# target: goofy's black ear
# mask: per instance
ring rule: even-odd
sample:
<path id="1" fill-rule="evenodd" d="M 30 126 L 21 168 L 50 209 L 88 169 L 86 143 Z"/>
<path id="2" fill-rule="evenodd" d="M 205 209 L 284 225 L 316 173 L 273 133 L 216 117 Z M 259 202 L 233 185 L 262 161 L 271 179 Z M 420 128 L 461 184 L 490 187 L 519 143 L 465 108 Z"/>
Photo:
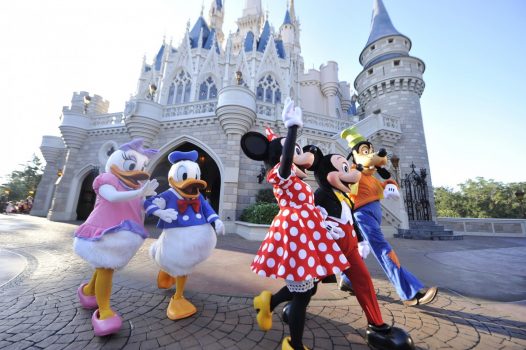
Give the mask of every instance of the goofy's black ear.
<path id="1" fill-rule="evenodd" d="M 384 168 L 380 167 L 376 167 L 377 172 L 379 176 L 386 180 L 390 178 L 391 176 L 390 172 Z"/>
<path id="2" fill-rule="evenodd" d="M 262 134 L 255 132 L 248 132 L 242 136 L 241 141 L 241 147 L 246 156 L 253 160 L 262 161 L 266 159 L 268 155 L 269 140 Z"/>
<path id="3" fill-rule="evenodd" d="M 353 162 L 351 163 L 355 163 L 354 157 L 353 156 L 353 152 L 351 151 L 346 158 L 347 160 Z"/>
<path id="4" fill-rule="evenodd" d="M 303 152 L 305 153 L 309 152 L 313 154 L 314 154 L 314 160 L 313 164 L 306 170 L 314 171 L 317 171 L 318 168 L 321 160 L 322 160 L 324 156 L 322 152 L 317 146 L 313 145 L 308 145 L 303 147 Z"/>

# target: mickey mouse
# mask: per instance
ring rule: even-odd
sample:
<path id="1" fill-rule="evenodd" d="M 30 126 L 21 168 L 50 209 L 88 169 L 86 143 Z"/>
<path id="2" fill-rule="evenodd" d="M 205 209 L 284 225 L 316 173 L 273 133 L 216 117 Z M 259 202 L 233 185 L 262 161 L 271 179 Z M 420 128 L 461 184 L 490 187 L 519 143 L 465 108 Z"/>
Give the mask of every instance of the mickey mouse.
<path id="1" fill-rule="evenodd" d="M 332 154 L 324 155 L 320 149 L 313 145 L 304 146 L 304 151 L 313 153 L 315 157 L 312 165 L 308 170 L 312 170 L 319 186 L 314 195 L 316 205 L 325 210 L 327 224 L 340 230 L 340 238 L 336 242 L 350 263 L 350 268 L 343 272 L 352 282 L 354 292 L 366 316 L 368 323 L 366 334 L 366 342 L 376 349 L 413 349 L 413 342 L 409 334 L 399 328 L 390 326 L 384 323 L 382 317 L 377 300 L 374 287 L 368 270 L 363 260 L 368 253 L 369 246 L 362 238 L 357 227 L 353 223 L 353 205 L 348 195 L 351 191 L 352 185 L 356 184 L 362 176 L 360 172 L 363 168 L 359 165 L 352 167 L 344 156 L 339 154 Z"/>
<path id="2" fill-rule="evenodd" d="M 273 295 L 270 291 L 264 291 L 254 299 L 254 307 L 257 311 L 257 321 L 261 330 L 268 331 L 272 326 L 272 312 L 276 306 L 285 301 L 291 301 L 288 322 L 291 336 L 283 339 L 282 350 L 305 350 L 302 341 L 306 310 L 314 290 L 314 281 L 331 274 L 335 274 L 347 269 L 349 264 L 333 238 L 334 232 L 329 232 L 325 226 L 322 214 L 315 206 L 312 190 L 302 179 L 306 177 L 305 169 L 311 166 L 314 158 L 313 154 L 304 152 L 296 143 L 297 130 L 302 124 L 302 113 L 300 107 L 294 107 L 294 101 L 287 99 L 284 106 L 282 117 L 287 130 L 287 137 L 278 137 L 267 127 L 267 137 L 257 132 L 250 132 L 242 136 L 241 146 L 244 153 L 253 160 L 263 161 L 268 172 L 267 181 L 273 185 L 274 193 L 280 209 L 273 221 L 268 232 L 251 265 L 251 270 L 261 276 L 285 279 L 286 286 Z"/>

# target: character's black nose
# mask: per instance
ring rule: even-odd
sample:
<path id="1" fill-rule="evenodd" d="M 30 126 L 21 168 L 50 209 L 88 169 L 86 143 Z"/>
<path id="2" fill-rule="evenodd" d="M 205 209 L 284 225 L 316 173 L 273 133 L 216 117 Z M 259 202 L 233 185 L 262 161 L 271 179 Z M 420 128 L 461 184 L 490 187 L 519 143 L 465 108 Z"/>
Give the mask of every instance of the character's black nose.
<path id="1" fill-rule="evenodd" d="M 381 148 L 378 153 L 378 156 L 381 157 L 385 157 L 387 155 L 387 151 L 383 148 Z"/>
<path id="2" fill-rule="evenodd" d="M 364 171 L 362 170 L 364 169 L 362 164 L 358 164 L 356 167 L 356 171 L 357 170 L 360 172 Z"/>

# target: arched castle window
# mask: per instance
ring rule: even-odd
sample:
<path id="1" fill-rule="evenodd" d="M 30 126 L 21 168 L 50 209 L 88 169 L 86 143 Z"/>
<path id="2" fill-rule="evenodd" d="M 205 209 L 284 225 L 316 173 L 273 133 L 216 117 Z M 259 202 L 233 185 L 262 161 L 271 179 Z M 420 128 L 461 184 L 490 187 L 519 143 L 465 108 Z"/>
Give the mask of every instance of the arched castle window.
<path id="1" fill-rule="evenodd" d="M 177 74 L 169 90 L 168 99 L 168 104 L 177 104 L 182 103 L 189 102 L 190 97 L 191 85 L 191 79 L 189 74 L 183 70 Z M 173 95 L 175 91 L 175 96 Z"/>
<path id="2" fill-rule="evenodd" d="M 217 97 L 217 88 L 214 81 L 212 77 L 208 77 L 205 81 L 200 84 L 199 95 L 199 100 L 202 100 L 213 99 Z"/>
<path id="3" fill-rule="evenodd" d="M 259 80 L 258 85 L 256 89 L 256 96 L 257 100 L 276 104 L 281 102 L 281 93 L 279 85 L 275 79 L 269 74 Z"/>

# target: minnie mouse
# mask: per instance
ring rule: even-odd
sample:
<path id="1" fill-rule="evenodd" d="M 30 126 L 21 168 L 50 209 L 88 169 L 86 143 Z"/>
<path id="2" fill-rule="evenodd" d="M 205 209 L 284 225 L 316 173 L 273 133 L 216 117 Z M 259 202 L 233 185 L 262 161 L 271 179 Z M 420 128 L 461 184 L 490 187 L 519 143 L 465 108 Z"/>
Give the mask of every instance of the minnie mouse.
<path id="1" fill-rule="evenodd" d="M 351 191 L 352 185 L 360 181 L 362 168 L 360 165 L 352 167 L 344 156 L 339 154 L 332 154 L 324 155 L 320 149 L 313 145 L 305 146 L 303 150 L 314 154 L 314 163 L 307 169 L 312 171 L 319 186 L 314 195 L 316 205 L 325 210 L 327 214 L 326 223 L 341 233 L 336 241 L 352 267 L 343 272 L 352 282 L 354 293 L 366 316 L 368 323 L 366 334 L 366 342 L 375 349 L 393 349 L 397 350 L 414 348 L 413 342 L 409 334 L 399 328 L 386 325 L 383 321 L 370 274 L 362 258 L 367 256 L 369 248 L 367 242 L 363 240 L 357 226 L 354 225 L 353 214 L 353 205 L 348 195 Z"/>
<path id="2" fill-rule="evenodd" d="M 274 219 L 266 236 L 251 265 L 251 270 L 261 276 L 273 278 L 283 278 L 287 285 L 274 294 L 269 291 L 264 291 L 254 299 L 254 307 L 257 311 L 257 321 L 260 328 L 267 332 L 272 326 L 272 312 L 276 306 L 285 301 L 290 301 L 290 308 L 288 322 L 291 336 L 284 339 L 282 343 L 282 350 L 305 350 L 302 339 L 305 322 L 306 309 L 314 292 L 315 281 L 331 274 L 336 274 L 349 268 L 347 260 L 334 240 L 335 233 L 326 228 L 322 214 L 315 206 L 312 190 L 308 184 L 302 181 L 306 176 L 305 169 L 311 166 L 315 156 L 310 152 L 304 153 L 296 142 L 298 127 L 302 126 L 302 113 L 300 107 L 294 107 L 294 102 L 288 98 L 285 102 L 282 117 L 287 130 L 287 137 L 278 137 L 267 127 L 267 137 L 257 132 L 249 132 L 242 137 L 241 144 L 244 153 L 251 159 L 264 162 L 267 172 L 267 181 L 272 185 L 280 210 Z"/>

